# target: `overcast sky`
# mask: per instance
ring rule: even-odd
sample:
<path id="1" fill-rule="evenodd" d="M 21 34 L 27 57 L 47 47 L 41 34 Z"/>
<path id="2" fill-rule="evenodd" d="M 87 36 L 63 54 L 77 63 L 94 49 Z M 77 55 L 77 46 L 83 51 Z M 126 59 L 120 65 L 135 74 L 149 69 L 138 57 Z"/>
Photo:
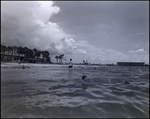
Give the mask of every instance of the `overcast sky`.
<path id="1" fill-rule="evenodd" d="M 1 1 L 1 43 L 6 46 L 10 45 L 11 46 L 15 45 L 24 47 L 26 46 L 32 49 L 36 48 L 39 50 L 47 50 L 50 52 L 53 62 L 57 61 L 53 58 L 57 55 L 64 54 L 68 62 L 71 57 L 75 63 L 76 62 L 80 63 L 84 60 L 88 60 L 88 62 L 93 63 L 116 63 L 119 61 L 138 61 L 142 62 L 149 63 L 149 1 L 83 1 L 59 1 L 53 2 L 43 1 L 39 2 L 33 1 L 27 1 L 7 2 Z"/>

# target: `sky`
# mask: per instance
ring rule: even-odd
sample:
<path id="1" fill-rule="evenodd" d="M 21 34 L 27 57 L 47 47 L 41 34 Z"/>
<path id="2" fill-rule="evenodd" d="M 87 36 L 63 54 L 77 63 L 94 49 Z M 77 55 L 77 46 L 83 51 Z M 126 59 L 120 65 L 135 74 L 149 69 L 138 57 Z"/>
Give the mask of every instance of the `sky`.
<path id="1" fill-rule="evenodd" d="M 1 44 L 8 46 L 18 46 L 27 47 L 32 49 L 35 48 L 38 50 L 45 50 L 49 51 L 52 62 L 56 62 L 55 55 L 65 54 L 63 62 L 68 62 L 71 57 L 74 63 L 83 63 L 83 60 L 86 60 L 90 63 L 102 63 L 100 64 L 108 63 L 127 62 L 144 62 L 149 64 L 149 1 L 1 1 Z"/>

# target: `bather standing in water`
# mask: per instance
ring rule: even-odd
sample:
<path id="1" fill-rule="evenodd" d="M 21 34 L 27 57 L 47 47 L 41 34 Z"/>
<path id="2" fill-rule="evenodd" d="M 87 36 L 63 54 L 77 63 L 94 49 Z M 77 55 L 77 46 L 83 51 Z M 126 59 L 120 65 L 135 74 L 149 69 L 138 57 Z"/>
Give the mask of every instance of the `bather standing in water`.
<path id="1" fill-rule="evenodd" d="M 18 63 L 19 61 L 19 67 L 21 63 L 20 59 L 19 58 Z"/>
<path id="2" fill-rule="evenodd" d="M 73 67 L 73 63 L 71 58 L 69 64 L 69 69 Z"/>

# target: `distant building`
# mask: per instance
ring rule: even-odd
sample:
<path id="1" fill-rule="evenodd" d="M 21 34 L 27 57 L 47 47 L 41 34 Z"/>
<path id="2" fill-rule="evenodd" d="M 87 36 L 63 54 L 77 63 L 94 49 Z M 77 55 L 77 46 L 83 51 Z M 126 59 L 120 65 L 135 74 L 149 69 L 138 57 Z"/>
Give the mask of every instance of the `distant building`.
<path id="1" fill-rule="evenodd" d="M 105 64 L 105 65 L 110 67 L 111 66 L 115 66 L 115 64 L 111 63 L 113 64 Z"/>
<path id="2" fill-rule="evenodd" d="M 20 57 L 18 53 L 16 53 L 18 52 L 13 50 L 13 52 L 4 51 L 6 52 L 2 53 L 1 51 L 1 60 L 4 61 L 10 61 L 8 62 L 14 61 L 18 61 L 20 59 L 22 61 L 24 57 L 24 54 L 20 54 Z"/>
<path id="3" fill-rule="evenodd" d="M 117 66 L 145 66 L 145 63 L 143 62 L 117 62 Z"/>
<path id="4" fill-rule="evenodd" d="M 45 62 L 46 59 L 44 59 L 42 53 L 41 53 L 39 58 L 35 57 L 33 58 L 29 58 L 24 55 L 25 54 L 20 54 L 20 57 L 18 53 L 17 54 L 17 49 L 16 51 L 12 50 L 14 51 L 12 52 L 5 51 L 3 54 L 1 51 L 1 55 L 0 59 L 1 61 L 12 62 L 18 62 L 19 58 L 21 61 L 21 62 L 25 62 L 34 63 L 39 62 L 37 63 L 42 63 L 43 62 L 43 58 Z"/>

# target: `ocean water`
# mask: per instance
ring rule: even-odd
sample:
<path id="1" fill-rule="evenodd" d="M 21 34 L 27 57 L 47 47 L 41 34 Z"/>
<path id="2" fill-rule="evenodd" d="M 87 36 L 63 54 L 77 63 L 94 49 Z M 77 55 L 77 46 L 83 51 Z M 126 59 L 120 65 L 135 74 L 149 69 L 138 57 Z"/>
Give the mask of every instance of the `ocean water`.
<path id="1" fill-rule="evenodd" d="M 105 118 L 116 117 L 120 118 L 121 117 L 129 118 L 136 117 L 149 117 L 149 67 L 96 67 L 96 69 L 92 66 L 81 66 L 83 67 L 75 66 L 69 70 L 68 66 L 62 65 L 31 65 L 30 68 L 23 69 L 15 67 L 1 67 L 1 117 L 17 117 L 21 118 L 34 117 L 78 117 L 76 118 L 85 117 L 91 118 L 96 117 L 101 117 Z M 86 84 L 87 89 L 84 89 L 83 85 L 81 80 L 83 75 L 87 75 L 87 79 L 94 81 L 90 84 Z M 125 84 L 125 81 L 129 81 L 130 84 Z"/>

